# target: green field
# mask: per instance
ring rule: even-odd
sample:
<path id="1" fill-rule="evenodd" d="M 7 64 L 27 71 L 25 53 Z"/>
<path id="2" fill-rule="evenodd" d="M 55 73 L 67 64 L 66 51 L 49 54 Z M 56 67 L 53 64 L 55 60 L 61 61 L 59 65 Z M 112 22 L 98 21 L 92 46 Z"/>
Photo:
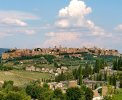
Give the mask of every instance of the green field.
<path id="1" fill-rule="evenodd" d="M 114 96 L 114 100 L 122 100 L 122 88 L 121 90 L 120 88 L 119 93 L 115 94 Z"/>
<path id="2" fill-rule="evenodd" d="M 0 83 L 3 83 L 5 81 L 10 80 L 14 81 L 14 85 L 19 86 L 21 86 L 31 81 L 39 79 L 41 80 L 43 78 L 48 79 L 52 77 L 52 75 L 47 73 L 32 72 L 22 71 L 13 70 L 11 71 L 0 71 Z"/>

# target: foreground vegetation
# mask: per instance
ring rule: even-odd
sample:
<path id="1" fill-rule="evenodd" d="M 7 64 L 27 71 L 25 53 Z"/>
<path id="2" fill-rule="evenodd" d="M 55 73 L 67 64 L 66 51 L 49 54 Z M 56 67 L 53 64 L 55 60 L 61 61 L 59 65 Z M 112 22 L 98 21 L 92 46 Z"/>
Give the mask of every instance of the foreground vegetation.
<path id="1" fill-rule="evenodd" d="M 62 92 L 60 88 L 59 90 L 58 88 L 53 91 L 49 89 L 49 87 L 45 82 L 41 87 L 40 82 L 41 81 L 35 81 L 28 83 L 25 87 L 21 88 L 20 87 L 16 87 L 12 84 L 14 84 L 13 81 L 5 81 L 0 90 L 0 100 L 29 100 L 33 99 L 36 100 L 34 99 L 41 100 L 92 100 L 93 97 L 93 93 L 91 89 L 87 87 L 83 86 L 78 88 L 79 87 L 69 88 L 68 89 L 67 88 L 66 93 L 64 93 Z"/>

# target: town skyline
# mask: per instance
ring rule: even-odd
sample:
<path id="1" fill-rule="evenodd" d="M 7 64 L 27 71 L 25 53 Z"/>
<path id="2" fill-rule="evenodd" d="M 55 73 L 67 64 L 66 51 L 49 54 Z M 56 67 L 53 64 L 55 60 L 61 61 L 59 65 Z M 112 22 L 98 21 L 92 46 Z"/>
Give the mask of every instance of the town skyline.
<path id="1" fill-rule="evenodd" d="M 100 0 L 62 0 L 60 1 L 54 0 L 50 2 L 47 0 L 42 1 L 38 0 L 34 1 L 32 0 L 28 0 L 24 1 L 24 0 L 19 1 L 13 0 L 12 1 L 6 0 L 1 0 L 0 7 L 0 20 L 1 18 L 0 24 L 1 28 L 0 29 L 0 47 L 3 48 L 15 48 L 13 47 L 22 48 L 34 48 L 38 47 L 42 48 L 51 47 L 62 45 L 64 47 L 84 47 L 82 46 L 91 47 L 96 46 L 101 48 L 105 48 L 116 49 L 122 52 L 121 42 L 122 38 L 122 21 L 121 19 L 122 15 L 122 11 L 120 11 L 122 1 L 118 1 L 110 0 L 112 1 Z"/>

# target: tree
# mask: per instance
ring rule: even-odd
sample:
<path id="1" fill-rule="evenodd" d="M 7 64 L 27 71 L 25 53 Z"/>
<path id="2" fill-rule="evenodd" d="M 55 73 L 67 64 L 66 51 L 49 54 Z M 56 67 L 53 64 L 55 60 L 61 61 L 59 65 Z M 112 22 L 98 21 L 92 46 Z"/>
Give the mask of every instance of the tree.
<path id="1" fill-rule="evenodd" d="M 107 73 L 108 72 L 104 71 L 104 81 L 107 81 Z"/>
<path id="2" fill-rule="evenodd" d="M 64 96 L 61 89 L 58 88 L 54 90 L 54 98 L 62 100 L 62 99 Z"/>
<path id="3" fill-rule="evenodd" d="M 97 81 L 102 81 L 102 73 L 97 73 Z"/>
<path id="4" fill-rule="evenodd" d="M 54 62 L 54 67 L 59 68 L 58 63 L 56 62 Z"/>
<path id="5" fill-rule="evenodd" d="M 102 81 L 102 73 L 99 73 L 99 81 Z"/>
<path id="6" fill-rule="evenodd" d="M 98 58 L 95 63 L 94 70 L 95 73 L 99 73 L 100 69 L 100 60 Z"/>
<path id="7" fill-rule="evenodd" d="M 113 70 L 117 70 L 118 68 L 117 69 L 118 65 L 118 60 L 117 59 L 113 61 Z"/>
<path id="8" fill-rule="evenodd" d="M 122 79 L 120 79 L 120 88 L 122 88 Z"/>
<path id="9" fill-rule="evenodd" d="M 55 81 L 58 82 L 67 80 L 65 74 L 63 72 L 60 74 L 56 77 L 55 76 Z"/>
<path id="10" fill-rule="evenodd" d="M 53 63 L 53 62 L 56 57 L 53 55 L 44 55 L 44 57 L 50 64 Z"/>
<path id="11" fill-rule="evenodd" d="M 5 88 L 9 85 L 13 86 L 14 82 L 12 81 L 4 81 L 4 83 L 2 87 Z"/>
<path id="12" fill-rule="evenodd" d="M 53 100 L 53 91 L 49 89 L 42 88 L 43 90 L 40 94 L 38 98 L 38 100 Z"/>
<path id="13" fill-rule="evenodd" d="M 114 73 L 113 75 L 109 77 L 109 84 L 115 86 L 116 89 L 116 79 L 117 81 L 116 76 Z"/>
<path id="14" fill-rule="evenodd" d="M 31 98 L 29 96 L 21 94 L 20 92 L 16 92 L 10 91 L 8 94 L 3 97 L 3 100 L 31 100 Z"/>
<path id="15" fill-rule="evenodd" d="M 74 70 L 73 68 L 72 74 L 73 72 L 74 79 L 78 79 L 78 71 L 76 67 Z"/>
<path id="16" fill-rule="evenodd" d="M 93 92 L 90 88 L 86 88 L 85 93 L 85 100 L 92 100 L 93 96 Z"/>
<path id="17" fill-rule="evenodd" d="M 78 84 L 81 85 L 82 85 L 82 77 L 83 79 L 82 72 L 82 67 L 81 64 L 78 70 Z"/>
<path id="18" fill-rule="evenodd" d="M 92 70 L 91 65 L 87 63 L 85 66 L 85 68 L 83 72 L 85 73 L 83 75 L 85 76 L 83 77 L 90 78 L 88 77 L 92 75 Z"/>
<path id="19" fill-rule="evenodd" d="M 8 66 L 10 67 L 5 66 L 2 64 L 0 64 L 0 70 L 5 71 L 12 70 L 14 68 L 12 67 Z"/>
<path id="20" fill-rule="evenodd" d="M 14 86 L 13 87 L 14 82 L 12 81 L 4 81 L 4 83 L 2 87 L 3 88 L 4 88 L 6 92 L 13 90 Z"/>
<path id="21" fill-rule="evenodd" d="M 33 82 L 32 82 L 26 86 L 26 93 L 32 97 L 32 99 L 45 100 L 52 100 L 53 98 L 53 91 L 49 89 L 48 83 L 47 85 L 45 82 L 41 88 L 40 83 L 39 81 L 35 81 Z"/>
<path id="22" fill-rule="evenodd" d="M 113 62 L 113 68 L 114 70 L 118 70 L 122 71 L 122 57 L 118 57 L 120 58 L 116 58 Z"/>
<path id="23" fill-rule="evenodd" d="M 49 89 L 49 86 L 46 82 L 45 84 L 44 82 L 43 87 Z"/>
<path id="24" fill-rule="evenodd" d="M 82 96 L 82 93 L 80 88 L 76 87 L 74 88 L 68 88 L 66 91 L 66 100 L 80 100 Z"/>
<path id="25" fill-rule="evenodd" d="M 1 91 L 0 92 L 0 100 L 3 100 L 3 97 L 7 94 Z"/>
<path id="26" fill-rule="evenodd" d="M 32 84 L 27 85 L 26 89 L 26 93 L 32 97 L 33 99 L 37 99 L 40 95 L 42 91 L 41 88 L 42 90 L 41 86 L 37 85 L 39 84 L 34 84 L 30 83 Z"/>
<path id="27" fill-rule="evenodd" d="M 112 85 L 112 78 L 113 77 L 109 76 L 109 85 Z"/>
<path id="28" fill-rule="evenodd" d="M 116 80 L 117 80 L 115 75 L 113 75 L 113 80 L 112 78 L 113 83 L 113 87 L 114 85 L 116 89 Z"/>

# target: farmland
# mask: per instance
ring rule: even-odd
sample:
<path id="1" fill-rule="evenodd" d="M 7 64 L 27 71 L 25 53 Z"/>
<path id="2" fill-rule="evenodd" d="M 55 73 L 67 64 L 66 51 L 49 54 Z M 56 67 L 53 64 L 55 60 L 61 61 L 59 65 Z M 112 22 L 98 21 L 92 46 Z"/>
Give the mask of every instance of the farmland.
<path id="1" fill-rule="evenodd" d="M 43 78 L 44 79 L 48 79 L 52 77 L 53 76 L 47 73 L 43 73 L 33 72 L 21 71 L 13 70 L 11 71 L 0 71 L 0 83 L 4 83 L 2 82 L 10 80 L 14 81 L 14 85 L 19 86 L 21 86 L 31 81 L 39 79 L 41 80 Z"/>

